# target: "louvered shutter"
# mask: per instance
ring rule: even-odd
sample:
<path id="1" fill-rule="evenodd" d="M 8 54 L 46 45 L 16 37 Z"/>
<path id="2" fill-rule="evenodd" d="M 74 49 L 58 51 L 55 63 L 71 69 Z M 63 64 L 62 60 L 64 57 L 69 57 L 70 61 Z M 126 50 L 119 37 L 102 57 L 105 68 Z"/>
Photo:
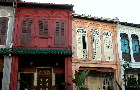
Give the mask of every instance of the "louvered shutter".
<path id="1" fill-rule="evenodd" d="M 3 17 L 1 18 L 0 19 L 0 45 L 4 45 L 6 42 L 7 31 L 8 25 L 8 18 L 4 17 Z"/>
<path id="2" fill-rule="evenodd" d="M 38 21 L 39 29 L 39 36 L 46 37 L 48 36 L 49 30 L 49 20 L 40 20 Z"/>
<path id="3" fill-rule="evenodd" d="M 65 38 L 66 40 L 65 34 L 65 30 L 66 32 L 65 27 L 65 22 L 63 21 L 61 21 L 61 35 L 60 36 L 61 40 L 61 44 L 59 45 L 64 46 L 65 44 Z"/>
<path id="4" fill-rule="evenodd" d="M 54 34 L 55 32 L 54 36 L 55 34 L 54 38 L 55 36 L 54 41 L 54 46 L 61 46 L 59 47 L 64 46 L 65 46 L 65 37 L 66 39 L 65 34 L 65 30 L 66 32 L 65 27 L 65 21 L 55 21 L 55 27 Z"/>
<path id="5" fill-rule="evenodd" d="M 22 25 L 21 28 L 22 26 L 21 31 L 21 44 L 24 45 L 31 45 L 31 36 L 32 26 L 33 20 L 29 19 L 25 19 L 22 21 Z"/>

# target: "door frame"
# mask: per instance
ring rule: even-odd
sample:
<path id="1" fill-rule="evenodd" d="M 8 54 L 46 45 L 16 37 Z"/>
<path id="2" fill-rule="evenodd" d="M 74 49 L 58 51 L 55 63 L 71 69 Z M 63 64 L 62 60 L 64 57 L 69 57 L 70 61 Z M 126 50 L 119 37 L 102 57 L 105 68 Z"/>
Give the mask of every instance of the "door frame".
<path id="1" fill-rule="evenodd" d="M 36 85 L 34 84 L 35 80 L 35 73 L 37 72 L 18 72 L 18 79 L 17 86 L 17 90 L 21 89 L 20 88 L 20 81 L 19 83 L 20 75 L 21 73 L 28 74 L 34 74 L 34 80 L 33 85 Z"/>
<path id="2" fill-rule="evenodd" d="M 36 69 L 37 79 L 37 88 L 38 86 L 38 71 L 37 70 L 40 69 L 51 69 L 51 78 L 52 82 L 51 80 L 51 86 L 53 86 L 53 67 L 37 67 Z"/>

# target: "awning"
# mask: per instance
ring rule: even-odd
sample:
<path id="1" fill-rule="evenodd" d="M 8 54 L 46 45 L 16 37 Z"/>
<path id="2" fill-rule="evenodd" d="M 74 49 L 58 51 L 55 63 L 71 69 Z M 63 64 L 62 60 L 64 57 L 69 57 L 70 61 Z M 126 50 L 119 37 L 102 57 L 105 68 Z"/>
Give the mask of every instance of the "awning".
<path id="1" fill-rule="evenodd" d="M 12 49 L 4 48 L 0 48 L 0 54 L 53 54 L 66 55 L 72 55 L 72 50 L 66 49 L 42 49 L 28 48 L 16 48 Z"/>

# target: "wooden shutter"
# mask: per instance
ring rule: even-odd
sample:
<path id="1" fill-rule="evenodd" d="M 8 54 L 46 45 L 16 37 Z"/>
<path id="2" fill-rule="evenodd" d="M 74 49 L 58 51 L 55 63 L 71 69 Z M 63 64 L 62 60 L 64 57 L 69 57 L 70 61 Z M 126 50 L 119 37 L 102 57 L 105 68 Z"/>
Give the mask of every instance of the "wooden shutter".
<path id="1" fill-rule="evenodd" d="M 48 37 L 49 29 L 49 20 L 39 20 L 38 22 L 39 32 L 39 36 L 46 37 Z"/>
<path id="2" fill-rule="evenodd" d="M 1 18 L 0 19 L 0 45 L 4 45 L 6 42 L 7 31 L 8 25 L 8 18 L 4 17 L 3 17 Z"/>
<path id="3" fill-rule="evenodd" d="M 25 19 L 22 21 L 21 30 L 21 44 L 24 45 L 30 45 L 31 43 L 31 34 L 32 28 L 33 20 L 29 19 Z"/>
<path id="4" fill-rule="evenodd" d="M 66 38 L 65 36 L 66 26 L 65 21 L 55 21 L 55 27 L 54 34 L 55 32 L 54 36 L 55 34 L 54 38 L 55 36 L 54 41 L 54 46 L 61 46 L 59 47 L 64 46 L 65 46 L 65 42 Z"/>

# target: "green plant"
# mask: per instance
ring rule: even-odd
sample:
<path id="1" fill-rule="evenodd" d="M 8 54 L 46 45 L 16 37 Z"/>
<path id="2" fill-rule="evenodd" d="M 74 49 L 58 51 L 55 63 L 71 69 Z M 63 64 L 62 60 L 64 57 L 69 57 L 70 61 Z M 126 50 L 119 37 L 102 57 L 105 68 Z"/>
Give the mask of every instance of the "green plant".
<path id="1" fill-rule="evenodd" d="M 88 90 L 87 86 L 84 84 L 85 79 L 88 74 L 90 70 L 85 70 L 81 72 L 79 72 L 75 71 L 75 79 L 71 80 L 74 82 L 72 83 L 75 83 L 77 90 Z"/>
<path id="2" fill-rule="evenodd" d="M 65 86 L 65 90 L 67 90 L 67 86 L 72 85 L 68 82 L 63 82 L 65 83 L 60 83 Z"/>

